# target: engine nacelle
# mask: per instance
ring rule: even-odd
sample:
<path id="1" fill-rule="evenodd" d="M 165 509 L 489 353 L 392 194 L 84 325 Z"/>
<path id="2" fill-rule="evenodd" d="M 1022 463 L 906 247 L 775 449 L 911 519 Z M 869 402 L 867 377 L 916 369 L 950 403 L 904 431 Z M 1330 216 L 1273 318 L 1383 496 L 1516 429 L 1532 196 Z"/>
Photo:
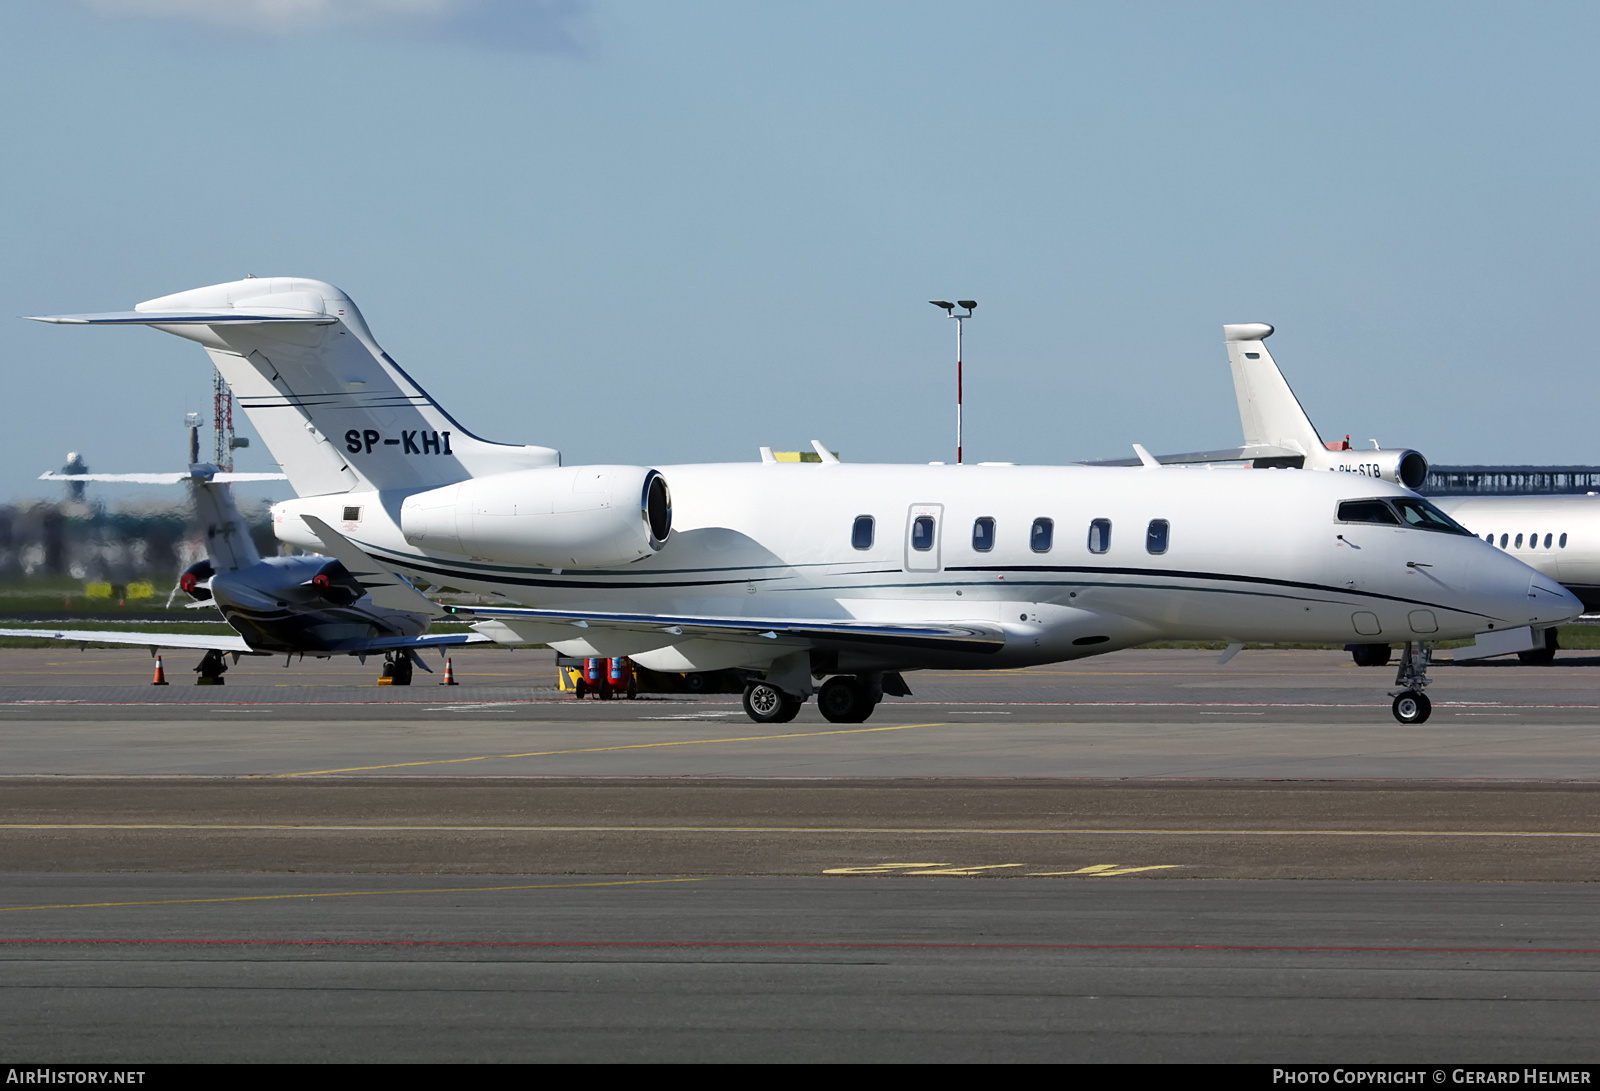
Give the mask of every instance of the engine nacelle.
<path id="1" fill-rule="evenodd" d="M 209 586 L 215 574 L 215 569 L 210 559 L 204 559 L 193 564 L 180 575 L 177 587 L 196 601 L 201 602 L 209 601 L 214 597 Z"/>
<path id="2" fill-rule="evenodd" d="M 1352 450 L 1328 451 L 1319 458 L 1317 468 L 1356 473 L 1385 480 L 1413 490 L 1420 488 L 1426 481 L 1429 465 L 1425 457 L 1415 450 L 1385 449 L 1362 451 Z"/>
<path id="3" fill-rule="evenodd" d="M 413 546 L 493 561 L 551 568 L 596 568 L 623 565 L 651 555 L 665 544 L 671 529 L 671 498 L 665 479 L 657 470 L 628 466 L 578 466 L 529 469 L 482 477 L 412 495 L 404 500 L 399 518 L 402 534 Z"/>

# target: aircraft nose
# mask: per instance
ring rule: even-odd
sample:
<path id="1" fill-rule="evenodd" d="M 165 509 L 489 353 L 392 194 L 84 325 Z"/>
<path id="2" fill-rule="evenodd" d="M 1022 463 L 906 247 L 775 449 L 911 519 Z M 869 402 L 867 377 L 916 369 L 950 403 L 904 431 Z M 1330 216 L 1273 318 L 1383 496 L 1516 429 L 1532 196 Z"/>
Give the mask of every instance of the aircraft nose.
<path id="1" fill-rule="evenodd" d="M 1528 605 L 1536 621 L 1546 623 L 1569 621 L 1576 618 L 1583 613 L 1583 606 L 1580 600 L 1565 588 L 1543 574 L 1535 573 L 1530 580 L 1527 592 Z"/>

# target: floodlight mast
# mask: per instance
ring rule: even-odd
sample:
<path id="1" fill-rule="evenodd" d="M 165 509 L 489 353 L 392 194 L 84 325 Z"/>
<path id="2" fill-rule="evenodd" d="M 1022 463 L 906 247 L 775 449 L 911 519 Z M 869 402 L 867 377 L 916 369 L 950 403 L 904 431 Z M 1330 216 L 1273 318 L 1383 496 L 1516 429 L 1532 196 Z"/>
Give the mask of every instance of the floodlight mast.
<path id="1" fill-rule="evenodd" d="M 963 461 L 963 441 L 962 426 L 963 388 L 962 337 L 964 320 L 971 317 L 977 305 L 975 300 L 960 300 L 953 304 L 947 301 L 933 300 L 930 304 L 945 310 L 948 316 L 956 321 L 957 341 L 956 456 L 956 464 L 960 465 Z M 963 308 L 966 313 L 959 315 L 954 313 L 957 306 Z"/>

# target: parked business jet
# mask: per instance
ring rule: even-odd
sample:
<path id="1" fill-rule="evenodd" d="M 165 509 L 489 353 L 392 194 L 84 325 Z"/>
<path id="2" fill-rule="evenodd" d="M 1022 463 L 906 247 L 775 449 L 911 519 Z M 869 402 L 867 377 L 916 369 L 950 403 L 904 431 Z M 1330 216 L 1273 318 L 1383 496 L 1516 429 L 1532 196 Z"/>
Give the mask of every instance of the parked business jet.
<path id="1" fill-rule="evenodd" d="M 829 454 L 819 463 L 564 467 L 554 449 L 494 444 L 465 432 L 378 346 L 350 297 L 325 282 L 249 279 L 149 300 L 130 312 L 41 318 L 61 324 L 148 325 L 203 344 L 300 496 L 273 508 L 278 538 L 331 553 L 379 605 L 472 618 L 481 633 L 549 645 L 564 655 L 627 655 L 651 670 L 694 672 L 738 668 L 762 673 L 745 688 L 744 709 L 758 722 L 787 722 L 814 691 L 824 717 L 839 723 L 865 721 L 883 695 L 906 695 L 905 670 L 1019 667 L 1085 657 L 1160 639 L 1342 642 L 1358 634 L 1386 634 L 1407 642 L 1393 712 L 1407 724 L 1427 719 L 1426 642 L 1573 618 L 1582 606 L 1558 585 L 1465 531 L 1426 501 L 1391 483 L 1354 474 L 1250 474 L 1161 466 L 1139 447 L 1139 468 L 842 465 Z M 433 604 L 395 573 L 503 598 L 505 605 L 467 609 Z"/>
<path id="2" fill-rule="evenodd" d="M 1588 611 L 1600 610 L 1600 496 L 1445 496 L 1431 500 L 1434 506 L 1490 543 L 1512 554 L 1575 595 Z M 1348 451 L 1348 444 L 1325 444 L 1264 344 L 1274 331 L 1271 325 L 1254 323 L 1223 326 L 1246 445 L 1232 450 L 1238 459 L 1250 459 L 1270 435 L 1276 443 L 1309 451 L 1303 468 L 1336 470 L 1378 476 L 1416 488 L 1426 479 L 1427 461 L 1415 451 Z M 1479 642 L 1496 654 L 1516 652 L 1526 662 L 1549 662 L 1556 649 L 1556 628 L 1535 626 L 1523 645 L 1492 640 Z M 1355 643 L 1351 649 L 1358 665 L 1382 665 L 1390 660 L 1388 643 Z M 1156 457 L 1166 464 L 1214 460 L 1228 451 Z M 1270 456 L 1253 460 L 1255 467 L 1284 465 Z M 1463 649 L 1456 658 L 1470 658 L 1474 652 Z"/>
<path id="3" fill-rule="evenodd" d="M 1415 490 L 1427 480 L 1428 462 L 1419 452 L 1408 449 L 1355 450 L 1347 439 L 1339 442 L 1324 442 L 1263 344 L 1274 328 L 1261 322 L 1224 326 L 1225 336 L 1244 437 L 1243 446 L 1210 451 L 1154 456 L 1161 464 L 1219 463 L 1248 461 L 1256 468 L 1298 468 L 1347 472 L 1386 480 Z M 1138 460 L 1122 459 L 1087 463 L 1100 466 L 1133 466 Z"/>
<path id="4" fill-rule="evenodd" d="M 416 654 L 421 649 L 488 642 L 491 638 L 477 633 L 423 634 L 437 610 L 406 610 L 377 606 L 341 562 L 326 556 L 260 557 L 230 492 L 229 482 L 284 479 L 282 474 L 234 473 L 198 461 L 197 434 L 191 429 L 188 473 L 127 474 L 44 474 L 42 479 L 69 482 L 188 483 L 207 556 L 183 572 L 177 586 L 198 606 L 215 607 L 239 636 L 94 630 L 0 629 L 0 635 L 140 646 L 205 650 L 197 671 L 199 684 L 222 684 L 229 656 L 277 654 L 326 657 L 336 654 L 385 656 L 383 676 L 389 684 L 409 685 L 415 664 L 429 670 Z"/>

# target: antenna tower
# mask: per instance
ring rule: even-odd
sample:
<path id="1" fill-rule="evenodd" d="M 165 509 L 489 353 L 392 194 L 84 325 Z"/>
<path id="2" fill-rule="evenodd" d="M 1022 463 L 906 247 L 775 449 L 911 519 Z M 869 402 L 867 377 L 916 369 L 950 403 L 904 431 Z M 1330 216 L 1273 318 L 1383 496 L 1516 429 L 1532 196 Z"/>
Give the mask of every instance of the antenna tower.
<path id="1" fill-rule="evenodd" d="M 233 418 L 233 402 L 231 390 L 219 372 L 214 370 L 214 455 L 213 462 L 221 471 L 233 471 L 233 452 L 236 446 Z"/>

